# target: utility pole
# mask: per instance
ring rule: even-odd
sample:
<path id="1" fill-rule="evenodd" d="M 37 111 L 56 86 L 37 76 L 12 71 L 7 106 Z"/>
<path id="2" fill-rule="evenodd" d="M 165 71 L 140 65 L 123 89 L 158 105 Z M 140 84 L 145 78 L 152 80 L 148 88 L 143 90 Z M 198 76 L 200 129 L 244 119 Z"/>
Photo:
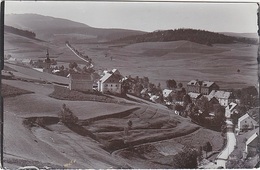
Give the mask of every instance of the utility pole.
<path id="1" fill-rule="evenodd" d="M 0 58 L 1 56 L 0 63 L 1 71 L 3 70 L 4 64 L 4 15 L 5 1 L 1 0 L 0 17 L 0 50 Z M 3 137 L 3 132 L 4 124 L 3 126 L 4 120 L 4 118 L 3 113 L 4 115 L 3 108 L 3 100 L 1 92 L 1 89 L 0 92 L 0 131 L 1 135 L 0 140 L 0 151 L 1 149 L 0 158 L 0 168 L 3 168 Z M 2 86 L 1 87 L 2 82 L 0 78 L 0 90 Z M 0 73 L 0 77 L 2 77 L 1 72 Z"/>

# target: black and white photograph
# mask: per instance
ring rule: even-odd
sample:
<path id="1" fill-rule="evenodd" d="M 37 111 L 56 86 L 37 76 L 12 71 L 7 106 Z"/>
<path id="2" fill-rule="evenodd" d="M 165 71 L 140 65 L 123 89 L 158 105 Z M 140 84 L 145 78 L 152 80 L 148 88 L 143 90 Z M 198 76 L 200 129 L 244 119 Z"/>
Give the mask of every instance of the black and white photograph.
<path id="1" fill-rule="evenodd" d="M 258 3 L 195 2 L 95 1 L 1 1 L 4 5 L 4 66 L 1 72 L 1 94 L 3 98 L 2 159 L 2 167 L 9 169 L 31 170 L 46 169 L 221 169 L 246 169 L 259 168 L 259 95 L 257 54 L 258 56 Z"/>

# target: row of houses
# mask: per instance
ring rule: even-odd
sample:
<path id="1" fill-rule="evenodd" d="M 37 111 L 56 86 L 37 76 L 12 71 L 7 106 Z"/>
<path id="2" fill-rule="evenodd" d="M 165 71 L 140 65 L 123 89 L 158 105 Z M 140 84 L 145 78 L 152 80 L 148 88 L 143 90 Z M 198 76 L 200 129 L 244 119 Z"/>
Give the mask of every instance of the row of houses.
<path id="1" fill-rule="evenodd" d="M 190 97 L 193 103 L 194 102 L 195 102 L 203 96 L 207 98 L 210 103 L 215 104 L 219 103 L 222 106 L 227 107 L 230 103 L 234 102 L 239 103 L 239 102 L 234 96 L 232 93 L 232 92 L 227 91 L 219 90 L 219 87 L 215 82 L 205 81 L 191 80 L 191 81 L 187 83 L 187 93 Z M 163 97 L 165 98 L 169 98 L 167 97 L 172 96 L 179 90 L 177 89 L 173 89 L 175 90 L 169 89 L 164 89 L 163 92 Z"/>
<path id="2" fill-rule="evenodd" d="M 218 101 L 220 105 L 225 107 L 228 106 L 229 103 L 234 102 L 240 102 L 238 101 L 237 101 L 232 93 L 232 92 L 227 91 L 219 90 L 219 86 L 214 82 L 210 81 L 205 81 L 191 80 L 191 81 L 187 83 L 187 92 L 193 101 L 195 101 L 201 97 L 203 96 L 207 97 L 209 101 L 215 103 L 213 102 Z"/>

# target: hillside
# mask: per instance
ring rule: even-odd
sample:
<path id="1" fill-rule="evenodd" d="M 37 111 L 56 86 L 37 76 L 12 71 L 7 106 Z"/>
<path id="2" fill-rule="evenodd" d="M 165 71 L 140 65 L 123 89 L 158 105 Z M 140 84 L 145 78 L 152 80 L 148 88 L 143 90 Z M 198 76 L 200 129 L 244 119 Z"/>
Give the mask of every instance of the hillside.
<path id="1" fill-rule="evenodd" d="M 150 102 L 142 103 L 127 100 L 120 98 L 114 98 L 120 102 L 114 103 L 109 103 L 89 101 L 70 101 L 53 99 L 48 96 L 53 90 L 52 84 L 43 84 L 13 80 L 2 80 L 9 87 L 30 90 L 35 93 L 29 94 L 25 94 L 4 98 L 5 115 L 4 142 L 4 166 L 12 169 L 16 169 L 20 166 L 34 165 L 40 168 L 47 166 L 53 169 L 57 168 L 61 169 L 68 168 L 105 168 L 114 168 L 118 169 L 123 168 L 175 168 L 180 167 L 178 160 L 178 154 L 182 152 L 184 146 L 195 148 L 204 140 L 212 140 L 213 150 L 220 150 L 223 144 L 223 140 L 219 133 L 204 129 L 192 123 L 188 120 L 175 114 L 162 105 L 160 106 Z M 64 102 L 79 119 L 78 123 L 71 126 L 59 122 L 58 115 Z M 125 134 L 124 129 L 130 119 L 134 123 L 128 135 Z M 200 136 L 200 138 L 194 138 L 194 134 Z"/>
<path id="2" fill-rule="evenodd" d="M 36 14 L 6 14 L 5 17 L 5 23 L 6 25 L 21 29 L 36 32 L 37 38 L 50 41 L 62 39 L 60 40 L 64 42 L 70 39 L 70 42 L 76 41 L 80 37 L 81 43 L 92 41 L 104 41 L 116 39 L 132 35 L 138 35 L 144 32 L 136 31 L 120 29 L 104 29 L 91 27 L 85 24 L 80 23 L 65 19 L 51 17 L 49 16 L 44 16 Z M 68 36 L 69 39 L 65 37 Z M 66 40 L 64 40 L 64 36 Z"/>
<path id="3" fill-rule="evenodd" d="M 230 44 L 238 41 L 239 42 L 250 43 L 254 43 L 256 42 L 251 40 L 251 39 L 239 37 L 235 37 L 229 36 L 222 34 L 208 31 L 191 29 L 177 29 L 173 30 L 169 30 L 155 31 L 150 33 L 146 33 L 142 35 L 136 35 L 123 38 L 119 39 L 113 42 L 125 42 L 130 43 L 151 42 L 165 42 L 174 41 L 185 40 L 201 44 L 206 44 L 204 45 L 212 46 L 212 44 Z"/>
<path id="4" fill-rule="evenodd" d="M 258 39 L 258 34 L 256 33 L 239 33 L 225 32 L 219 32 L 222 34 L 229 36 L 238 37 L 242 37 L 254 39 Z"/>
<path id="5" fill-rule="evenodd" d="M 36 35 L 35 33 L 31 31 L 25 30 L 20 29 L 5 25 L 4 28 L 5 32 L 7 32 L 15 34 L 29 38 L 34 39 L 35 39 Z"/>

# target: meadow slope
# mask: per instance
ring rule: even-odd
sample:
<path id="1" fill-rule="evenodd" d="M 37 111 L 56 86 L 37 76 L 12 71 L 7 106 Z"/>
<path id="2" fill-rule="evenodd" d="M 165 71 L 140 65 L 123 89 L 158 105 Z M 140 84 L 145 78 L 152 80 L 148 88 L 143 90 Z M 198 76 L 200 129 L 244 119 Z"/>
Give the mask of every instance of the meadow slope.
<path id="1" fill-rule="evenodd" d="M 53 90 L 52 84 L 43 84 L 31 82 L 25 82 L 17 80 L 4 80 L 3 82 L 14 88 L 18 87 L 25 90 L 29 90 L 35 93 L 4 98 L 4 120 L 5 124 L 4 133 L 4 160 L 5 166 L 12 169 L 21 166 L 35 165 L 39 167 L 48 166 L 54 168 L 138 168 L 144 167 L 149 168 L 153 167 L 149 160 L 143 161 L 142 165 L 138 166 L 134 160 L 131 164 L 131 158 L 122 157 L 120 149 L 127 149 L 130 145 L 137 148 L 142 145 L 151 144 L 158 148 L 155 152 L 158 157 L 163 158 L 160 152 L 165 152 L 165 141 L 171 149 L 176 155 L 186 143 L 179 142 L 174 142 L 171 144 L 166 142 L 181 137 L 193 138 L 193 133 L 199 130 L 204 132 L 200 134 L 201 138 L 206 137 L 207 139 L 211 131 L 205 131 L 198 126 L 192 123 L 187 119 L 176 115 L 165 107 L 157 107 L 153 102 L 141 103 L 118 98 L 115 100 L 124 100 L 126 104 L 120 103 L 109 103 L 86 101 L 68 101 L 53 99 L 48 96 Z M 62 123 L 58 123 L 58 115 L 63 102 L 67 105 L 79 119 L 79 124 L 72 127 Z M 133 120 L 133 126 L 128 136 L 125 135 L 124 128 L 129 120 Z M 168 163 L 164 165 L 159 162 L 154 164 L 159 168 L 165 168 Z M 214 147 L 219 148 L 220 142 L 217 144 L 213 143 Z M 45 124 L 38 122 L 46 119 Z M 143 160 L 137 157 L 138 161 Z M 167 163 L 168 158 L 164 157 Z M 172 168 L 175 168 L 173 163 Z"/>

